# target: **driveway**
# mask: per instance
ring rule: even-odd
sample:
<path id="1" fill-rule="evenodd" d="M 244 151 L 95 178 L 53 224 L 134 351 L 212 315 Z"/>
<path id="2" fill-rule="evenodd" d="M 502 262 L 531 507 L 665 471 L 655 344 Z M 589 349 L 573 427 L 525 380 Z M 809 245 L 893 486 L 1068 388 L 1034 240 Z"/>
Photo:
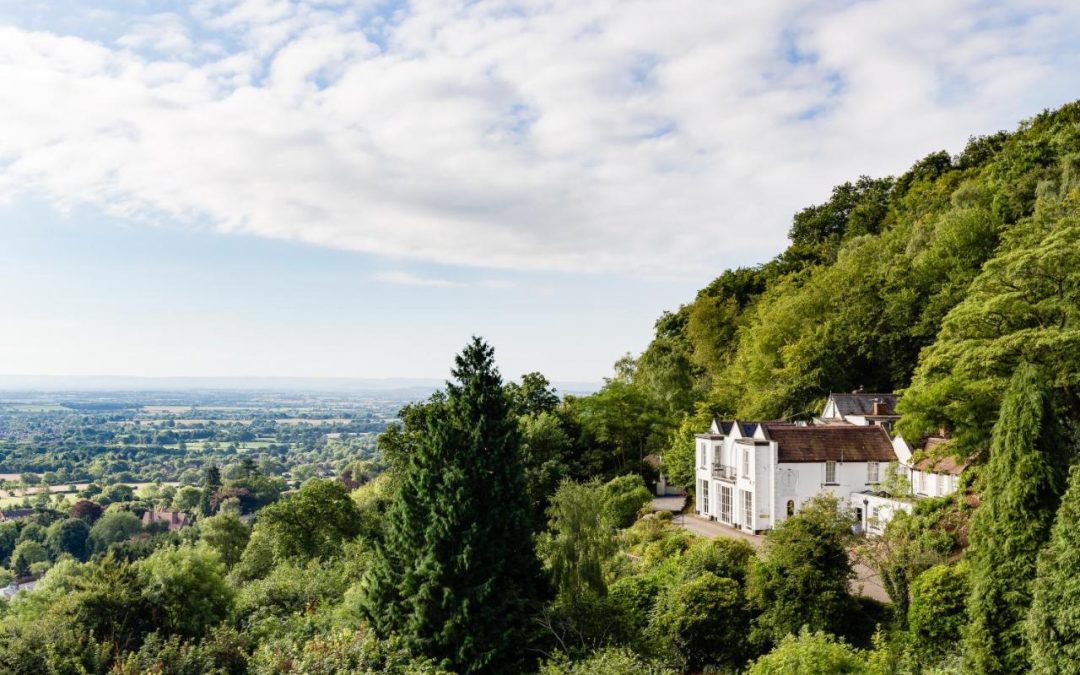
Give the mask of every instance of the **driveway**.
<path id="1" fill-rule="evenodd" d="M 674 517 L 674 523 L 693 533 L 706 538 L 714 538 L 720 536 L 746 541 L 755 547 L 760 548 L 766 537 L 750 534 L 727 525 L 692 514 L 681 514 Z M 887 604 L 891 601 L 881 584 L 879 575 L 869 567 L 853 559 L 851 563 L 856 576 L 851 585 L 852 592 Z M 657 498 L 654 502 L 654 510 L 669 510 L 656 508 Z"/>

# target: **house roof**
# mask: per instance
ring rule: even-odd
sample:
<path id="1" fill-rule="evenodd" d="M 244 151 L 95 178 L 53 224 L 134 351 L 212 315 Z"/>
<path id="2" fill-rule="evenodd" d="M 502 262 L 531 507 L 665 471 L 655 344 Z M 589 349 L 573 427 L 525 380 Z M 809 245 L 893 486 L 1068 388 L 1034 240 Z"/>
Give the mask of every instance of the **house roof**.
<path id="1" fill-rule="evenodd" d="M 175 511 L 162 511 L 148 510 L 143 515 L 143 522 L 145 526 L 156 522 L 167 522 L 170 530 L 179 529 L 187 525 L 189 518 L 187 513 Z"/>
<path id="2" fill-rule="evenodd" d="M 0 512 L 0 520 L 11 520 L 25 518 L 34 514 L 34 509 L 15 509 L 13 510 L 8 510 Z"/>
<path id="3" fill-rule="evenodd" d="M 855 393 L 830 393 L 830 398 L 835 404 L 839 413 L 844 416 L 853 415 L 874 415 L 874 402 L 880 403 L 883 409 L 877 414 L 891 416 L 895 415 L 897 396 L 892 393 L 874 393 L 859 392 Z"/>
<path id="4" fill-rule="evenodd" d="M 783 423 L 762 423 L 768 439 L 778 443 L 778 462 L 785 463 L 836 461 L 841 462 L 891 462 L 896 460 L 891 441 L 885 429 L 879 426 L 805 426 Z"/>
<path id="5" fill-rule="evenodd" d="M 966 462 L 958 462 L 954 457 L 949 456 L 942 458 L 927 458 L 922 460 L 914 465 L 915 469 L 926 473 L 958 475 L 964 471 L 969 464 Z"/>
<path id="6" fill-rule="evenodd" d="M 753 436 L 757 429 L 760 423 L 753 421 L 723 420 L 715 419 L 714 424 L 722 436 L 732 435 L 733 431 L 737 431 L 740 436 Z M 711 434 L 696 434 L 699 438 L 710 437 L 715 438 L 718 436 Z"/>

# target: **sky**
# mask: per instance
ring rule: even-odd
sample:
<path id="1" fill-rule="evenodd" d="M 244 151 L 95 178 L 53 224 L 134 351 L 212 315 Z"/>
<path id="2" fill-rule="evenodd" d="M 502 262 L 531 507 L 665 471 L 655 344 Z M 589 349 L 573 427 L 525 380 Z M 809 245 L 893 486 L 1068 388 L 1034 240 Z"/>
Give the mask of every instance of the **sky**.
<path id="1" fill-rule="evenodd" d="M 762 263 L 783 249 L 793 212 L 826 199 L 832 185 L 864 175 L 898 174 L 932 150 L 960 151 L 969 136 L 1014 128 L 1020 120 L 1080 97 L 1080 4 L 1070 0 L 987 1 L 895 0 L 809 2 L 688 0 L 362 0 L 0 1 L 0 374 L 178 376 L 444 377 L 454 355 L 474 333 L 491 341 L 506 376 L 539 370 L 555 381 L 598 381 L 621 354 L 642 350 L 661 311 L 675 309 L 726 268 Z"/>

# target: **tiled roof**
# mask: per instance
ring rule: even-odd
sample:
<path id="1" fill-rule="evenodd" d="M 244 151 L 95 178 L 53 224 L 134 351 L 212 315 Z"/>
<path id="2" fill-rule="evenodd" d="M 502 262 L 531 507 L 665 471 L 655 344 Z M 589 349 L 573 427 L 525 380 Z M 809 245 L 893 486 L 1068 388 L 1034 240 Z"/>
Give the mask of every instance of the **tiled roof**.
<path id="1" fill-rule="evenodd" d="M 829 396 L 835 403 L 840 414 L 845 416 L 850 415 L 873 415 L 875 401 L 881 403 L 883 410 L 878 414 L 889 415 L 895 415 L 897 396 L 892 393 L 860 393 L 833 393 Z"/>
<path id="2" fill-rule="evenodd" d="M 888 434 L 881 426 L 804 426 L 780 423 L 763 423 L 767 438 L 778 443 L 778 461 L 784 463 L 837 461 L 842 462 L 891 462 L 897 460 Z"/>
<path id="3" fill-rule="evenodd" d="M 174 530 L 179 529 L 187 525 L 189 519 L 187 514 L 183 512 L 173 511 L 161 511 L 147 510 L 143 516 L 143 524 L 148 525 L 158 522 L 167 522 L 170 530 Z"/>

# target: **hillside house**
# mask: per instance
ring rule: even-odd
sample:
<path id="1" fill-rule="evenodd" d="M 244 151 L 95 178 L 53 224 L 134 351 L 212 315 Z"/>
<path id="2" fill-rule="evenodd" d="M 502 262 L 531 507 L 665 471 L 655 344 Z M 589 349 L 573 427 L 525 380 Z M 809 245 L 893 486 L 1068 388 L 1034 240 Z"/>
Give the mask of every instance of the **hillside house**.
<path id="1" fill-rule="evenodd" d="M 181 529 L 189 524 L 189 517 L 187 513 L 176 511 L 165 511 L 149 510 L 144 512 L 142 521 L 144 528 L 156 523 L 166 523 L 169 531 L 176 531 Z"/>
<path id="2" fill-rule="evenodd" d="M 828 492 L 851 504 L 861 522 L 866 522 L 862 493 L 875 489 L 882 479 L 884 466 L 897 459 L 886 428 L 879 425 L 831 424 L 807 426 L 780 422 L 717 421 L 707 433 L 696 435 L 697 451 L 696 465 L 697 513 L 754 534 L 769 529 L 797 512 L 806 501 L 823 492 Z"/>

